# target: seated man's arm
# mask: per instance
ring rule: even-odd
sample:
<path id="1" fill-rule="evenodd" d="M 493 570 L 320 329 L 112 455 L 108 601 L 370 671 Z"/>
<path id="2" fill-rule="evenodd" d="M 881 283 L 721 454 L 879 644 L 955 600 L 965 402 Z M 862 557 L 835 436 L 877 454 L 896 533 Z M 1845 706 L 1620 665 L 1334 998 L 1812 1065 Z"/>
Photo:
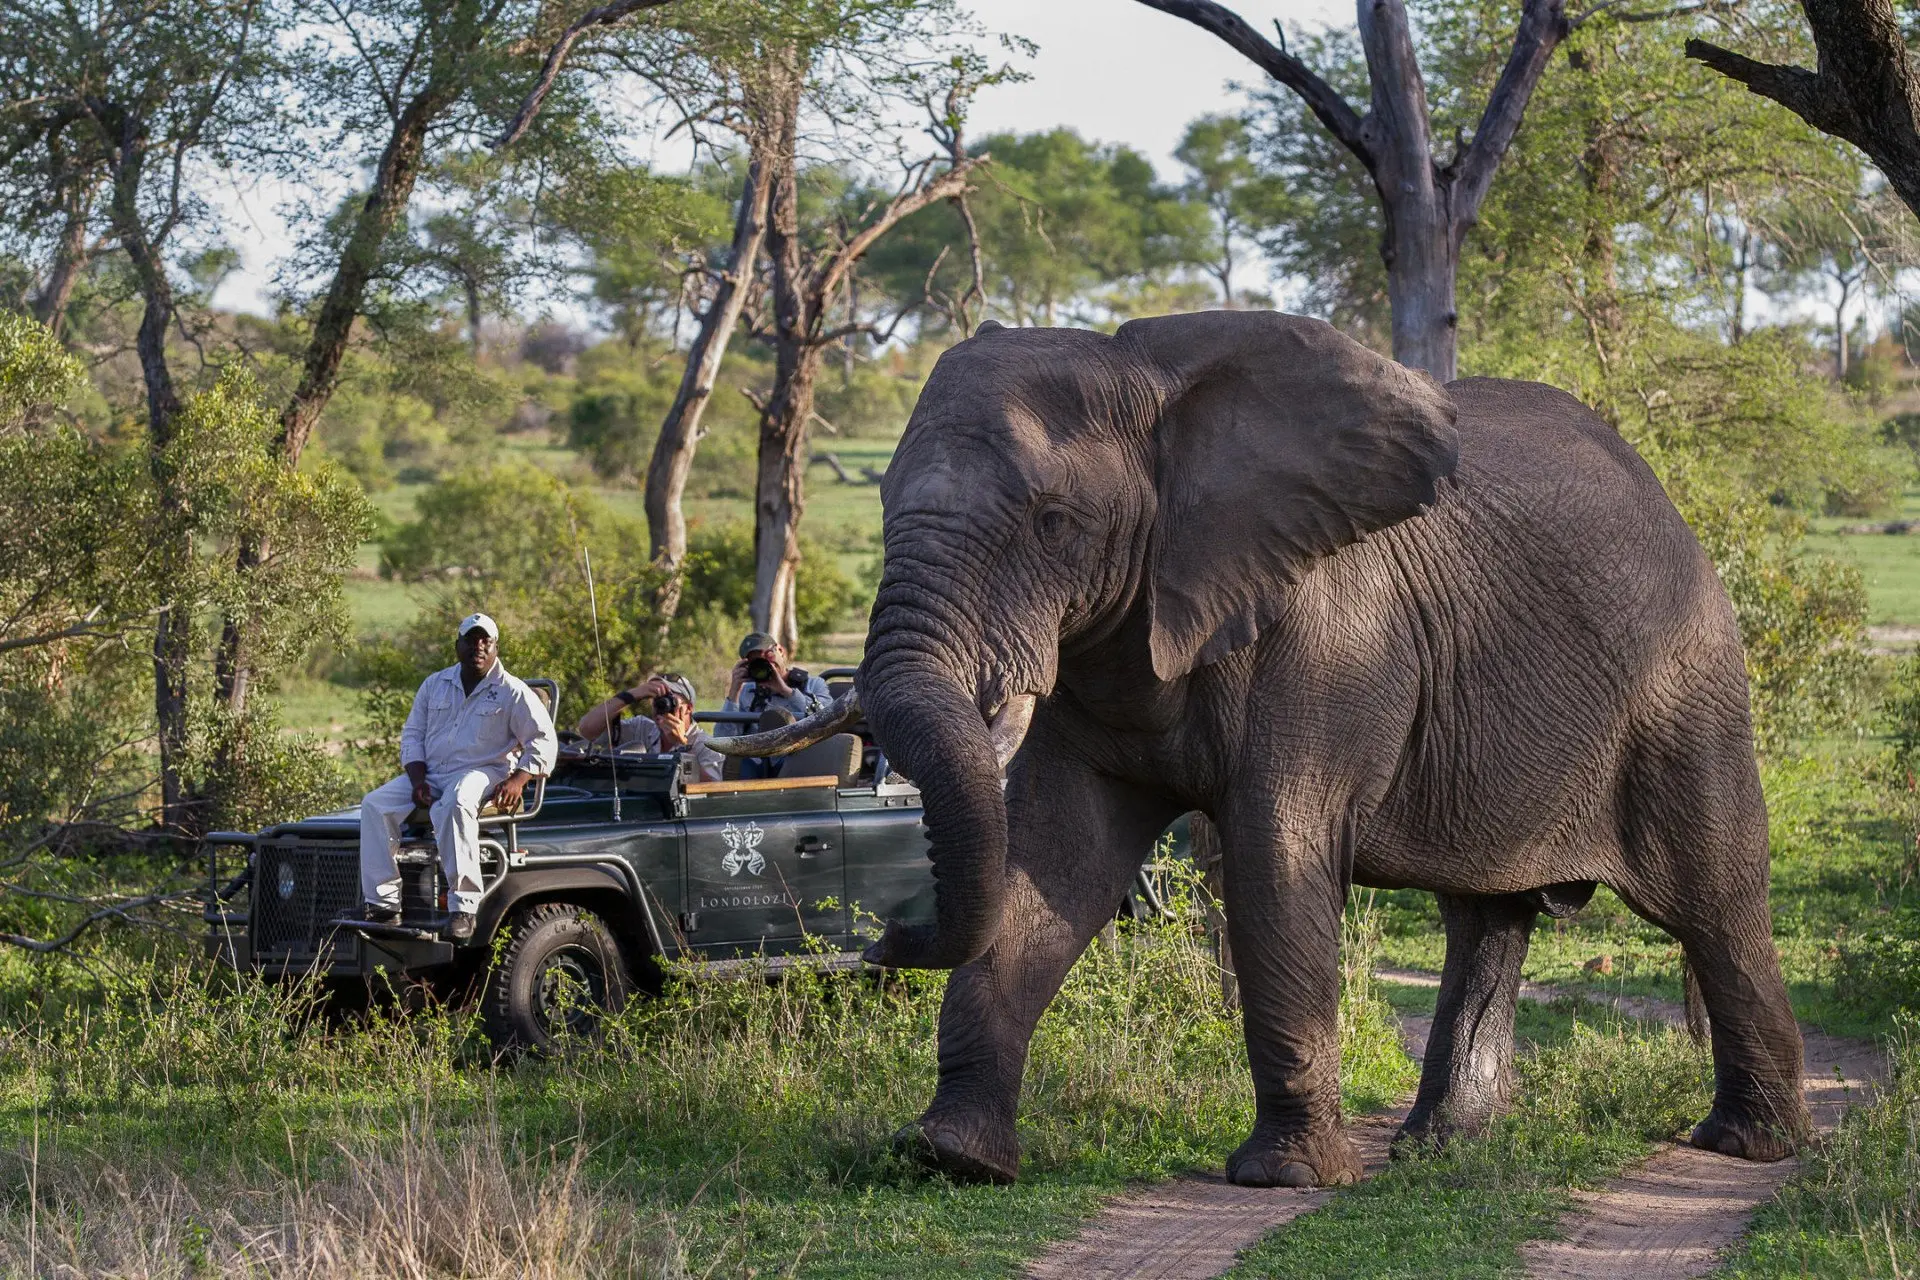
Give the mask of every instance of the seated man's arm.
<path id="1" fill-rule="evenodd" d="M 550 773 L 558 755 L 558 739 L 550 716 L 544 703 L 529 689 L 524 689 L 514 700 L 510 728 L 521 745 L 521 750 L 512 773 L 494 792 L 494 803 L 509 812 L 517 811 L 526 784 L 535 777 L 544 777 Z"/>
<path id="2" fill-rule="evenodd" d="M 428 767 L 425 746 L 428 711 L 427 687 L 431 682 L 431 676 L 417 691 L 402 729 L 400 744 L 403 769 L 412 784 L 414 804 L 420 807 L 430 807 L 434 800 L 427 782 Z"/>

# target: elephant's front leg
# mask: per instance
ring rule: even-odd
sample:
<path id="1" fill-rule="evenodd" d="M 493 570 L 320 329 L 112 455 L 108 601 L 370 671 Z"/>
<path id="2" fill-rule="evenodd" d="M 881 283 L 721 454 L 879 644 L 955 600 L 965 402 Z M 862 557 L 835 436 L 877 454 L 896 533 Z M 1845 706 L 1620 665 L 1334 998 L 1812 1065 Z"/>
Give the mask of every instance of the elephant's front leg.
<path id="1" fill-rule="evenodd" d="M 1138 787 L 1096 774 L 1074 761 L 1042 753 L 1043 743 L 1030 743 L 1011 771 L 1007 793 L 1009 830 L 1008 881 L 1003 919 L 995 943 L 983 957 L 951 974 L 939 1022 L 938 1085 L 934 1099 L 922 1117 L 900 1135 L 901 1145 L 934 1167 L 961 1177 L 1011 1181 L 1018 1175 L 1020 1151 L 1014 1123 L 1032 1031 L 1071 967 L 1096 932 L 1115 915 L 1140 865 L 1177 810 L 1142 794 Z"/>
<path id="2" fill-rule="evenodd" d="M 1362 1163 L 1340 1126 L 1339 947 L 1346 886 L 1336 845 L 1342 825 L 1336 818 L 1314 829 L 1277 829 L 1271 817 L 1229 815 L 1225 824 L 1224 882 L 1230 938 L 1242 1000 L 1248 1056 L 1255 1090 L 1256 1120 L 1252 1134 L 1227 1160 L 1228 1178 L 1239 1185 L 1303 1187 L 1345 1184 L 1361 1177 Z"/>

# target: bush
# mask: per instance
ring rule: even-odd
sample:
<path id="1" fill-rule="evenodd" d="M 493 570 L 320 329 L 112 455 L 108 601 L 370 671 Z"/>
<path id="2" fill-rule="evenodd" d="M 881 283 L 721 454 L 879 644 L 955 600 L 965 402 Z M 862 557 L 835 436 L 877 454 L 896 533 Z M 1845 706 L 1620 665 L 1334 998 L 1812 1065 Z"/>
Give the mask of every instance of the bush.
<path id="1" fill-rule="evenodd" d="M 1681 489 L 1682 508 L 1716 566 L 1734 608 L 1746 653 L 1756 740 L 1763 749 L 1779 750 L 1789 739 L 1848 728 L 1859 717 L 1862 682 L 1867 670 L 1864 629 L 1867 603 L 1863 578 L 1856 567 L 1802 549 L 1804 523 L 1764 504 L 1722 494 L 1716 497 Z"/>

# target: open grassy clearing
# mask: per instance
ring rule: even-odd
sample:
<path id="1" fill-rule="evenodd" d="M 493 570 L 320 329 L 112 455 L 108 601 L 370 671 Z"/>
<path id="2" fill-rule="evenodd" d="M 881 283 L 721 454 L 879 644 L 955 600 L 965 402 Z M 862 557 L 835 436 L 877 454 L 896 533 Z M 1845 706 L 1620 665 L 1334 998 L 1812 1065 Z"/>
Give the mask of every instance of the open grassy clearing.
<path id="1" fill-rule="evenodd" d="M 1842 527 L 1893 521 L 1920 521 L 1920 490 L 1906 490 L 1899 509 L 1871 521 L 1847 517 L 1820 517 L 1813 521 L 1813 530 L 1808 539 L 1808 549 L 1855 563 L 1861 570 L 1867 586 L 1869 606 L 1868 623 L 1875 627 L 1920 628 L 1920 534 L 1840 533 Z M 1912 648 L 1910 639 L 1893 647 Z"/>

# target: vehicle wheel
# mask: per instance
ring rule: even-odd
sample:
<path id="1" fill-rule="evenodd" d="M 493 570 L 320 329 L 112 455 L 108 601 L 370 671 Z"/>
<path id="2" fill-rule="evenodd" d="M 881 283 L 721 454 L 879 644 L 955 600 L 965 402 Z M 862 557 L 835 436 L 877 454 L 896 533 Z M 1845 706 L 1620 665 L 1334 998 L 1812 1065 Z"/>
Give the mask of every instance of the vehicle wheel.
<path id="1" fill-rule="evenodd" d="M 599 1031 L 604 1014 L 624 1009 L 632 985 L 617 943 L 601 917 L 582 907 L 566 903 L 545 903 L 527 910 L 513 920 L 509 942 L 489 978 L 483 1004 L 486 1032 L 497 1049 L 553 1052 L 569 1041 L 592 1039 Z"/>

